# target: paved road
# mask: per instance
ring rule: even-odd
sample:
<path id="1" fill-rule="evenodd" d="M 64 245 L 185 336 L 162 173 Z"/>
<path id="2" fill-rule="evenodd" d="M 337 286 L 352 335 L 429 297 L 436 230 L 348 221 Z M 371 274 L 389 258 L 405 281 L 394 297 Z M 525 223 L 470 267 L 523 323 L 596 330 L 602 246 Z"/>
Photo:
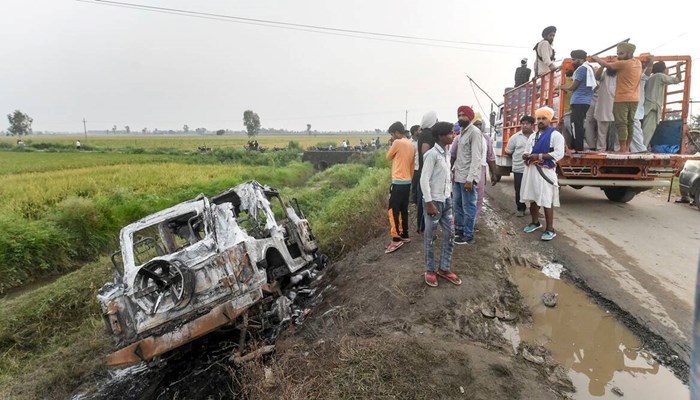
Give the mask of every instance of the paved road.
<path id="1" fill-rule="evenodd" d="M 684 359 L 689 354 L 696 274 L 700 249 L 700 210 L 694 207 L 666 202 L 667 193 L 647 192 L 637 195 L 630 203 L 622 204 L 608 201 L 601 190 L 596 188 L 584 188 L 578 191 L 565 186 L 560 193 L 562 207 L 555 210 L 555 227 L 560 235 L 551 243 L 570 265 L 565 265 L 576 275 L 584 279 L 589 286 L 633 315 L 656 333 L 665 338 Z M 504 177 L 497 186 L 488 188 L 488 198 L 493 207 L 502 210 L 510 221 L 524 226 L 529 218 L 515 218 L 512 177 Z"/>

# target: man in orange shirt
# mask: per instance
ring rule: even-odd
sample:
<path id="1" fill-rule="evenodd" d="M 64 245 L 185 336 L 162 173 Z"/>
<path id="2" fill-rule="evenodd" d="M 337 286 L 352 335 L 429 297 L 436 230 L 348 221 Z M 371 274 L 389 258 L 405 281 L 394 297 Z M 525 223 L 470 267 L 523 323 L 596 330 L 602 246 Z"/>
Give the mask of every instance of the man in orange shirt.
<path id="1" fill-rule="evenodd" d="M 414 165 L 415 149 L 413 145 L 406 135 L 407 131 L 401 122 L 395 122 L 389 127 L 388 131 L 391 135 L 391 146 L 386 156 L 387 159 L 392 161 L 392 182 L 391 186 L 388 213 L 391 229 L 392 241 L 386 249 L 384 253 L 390 253 L 395 251 L 405 243 L 410 241 L 408 226 L 408 210 L 411 184 L 414 170 Z"/>
<path id="2" fill-rule="evenodd" d="M 608 63 L 595 56 L 591 58 L 603 67 L 617 71 L 615 97 L 613 108 L 613 114 L 618 132 L 618 137 L 620 144 L 620 152 L 627 152 L 632 139 L 632 134 L 634 127 L 635 114 L 639 100 L 639 88 L 642 72 L 642 65 L 640 61 L 634 58 L 635 45 L 623 42 L 617 45 L 617 61 Z"/>

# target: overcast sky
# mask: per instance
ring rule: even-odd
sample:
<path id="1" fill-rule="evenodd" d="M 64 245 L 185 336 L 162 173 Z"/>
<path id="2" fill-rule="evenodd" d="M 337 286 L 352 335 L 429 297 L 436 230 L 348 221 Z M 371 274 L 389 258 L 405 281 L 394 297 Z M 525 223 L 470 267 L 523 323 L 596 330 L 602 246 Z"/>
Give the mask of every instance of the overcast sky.
<path id="1" fill-rule="evenodd" d="M 235 16 L 356 30 L 513 46 L 508 47 L 441 44 L 462 49 L 391 42 L 235 23 L 100 5 L 72 0 L 1 0 L 0 5 L 0 55 L 0 115 L 19 109 L 34 117 L 34 130 L 82 132 L 82 117 L 88 119 L 88 129 L 108 129 L 128 125 L 133 129 L 180 129 L 185 123 L 192 127 L 242 129 L 242 112 L 250 108 L 260 115 L 263 126 L 305 131 L 307 122 L 316 130 L 340 130 L 385 129 L 395 120 L 403 121 L 407 109 L 409 125 L 419 123 L 422 114 L 434 108 L 440 120 L 455 121 L 457 105 L 466 104 L 489 111 L 489 100 L 484 96 L 475 97 L 465 75 L 469 74 L 496 99 L 505 86 L 512 85 L 514 71 L 522 57 L 534 60 L 533 48 L 545 26 L 553 24 L 559 28 L 554 44 L 559 59 L 578 47 L 593 53 L 630 36 L 638 51 L 662 55 L 682 54 L 700 57 L 700 25 L 694 12 L 676 2 L 656 8 L 630 7 L 631 2 L 595 1 L 577 2 L 361 0 L 349 1 L 308 0 L 284 1 L 260 0 L 123 0 L 134 3 Z M 700 100 L 700 90 L 697 83 L 690 96 Z M 693 73 L 700 79 L 698 66 L 693 65 Z"/>

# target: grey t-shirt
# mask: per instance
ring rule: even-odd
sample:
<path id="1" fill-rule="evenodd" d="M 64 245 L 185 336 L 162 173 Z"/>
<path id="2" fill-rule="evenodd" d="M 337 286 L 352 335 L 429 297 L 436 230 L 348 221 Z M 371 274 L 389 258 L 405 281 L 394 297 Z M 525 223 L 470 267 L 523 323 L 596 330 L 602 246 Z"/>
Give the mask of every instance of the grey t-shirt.
<path id="1" fill-rule="evenodd" d="M 525 168 L 524 161 L 522 158 L 522 156 L 525 152 L 527 146 L 528 138 L 520 131 L 519 131 L 509 139 L 507 143 L 506 152 L 511 155 L 512 161 L 512 171 L 515 173 L 523 173 Z"/>

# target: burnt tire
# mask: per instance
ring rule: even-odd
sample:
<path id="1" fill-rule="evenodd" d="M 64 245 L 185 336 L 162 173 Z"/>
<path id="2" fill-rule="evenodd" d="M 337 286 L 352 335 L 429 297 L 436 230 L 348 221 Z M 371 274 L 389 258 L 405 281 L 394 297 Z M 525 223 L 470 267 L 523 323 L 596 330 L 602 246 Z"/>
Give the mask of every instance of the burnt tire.
<path id="1" fill-rule="evenodd" d="M 607 198 L 611 201 L 621 203 L 627 203 L 635 197 L 638 192 L 637 191 L 627 187 L 604 187 L 603 190 Z"/>

